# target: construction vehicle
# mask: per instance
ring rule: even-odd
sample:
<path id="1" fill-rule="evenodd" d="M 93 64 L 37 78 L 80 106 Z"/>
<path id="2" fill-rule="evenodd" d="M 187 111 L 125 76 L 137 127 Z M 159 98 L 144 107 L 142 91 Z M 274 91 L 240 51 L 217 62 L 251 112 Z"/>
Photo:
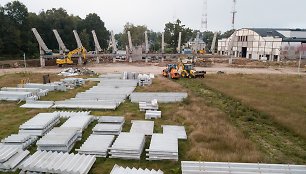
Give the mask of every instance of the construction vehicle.
<path id="1" fill-rule="evenodd" d="M 204 78 L 204 77 L 206 73 L 206 71 L 196 71 L 193 64 L 188 64 L 180 63 L 179 65 L 180 73 L 182 74 L 180 74 L 182 78 Z"/>
<path id="2" fill-rule="evenodd" d="M 86 64 L 87 63 L 86 56 L 86 49 L 83 47 L 79 47 L 81 48 L 78 48 L 69 52 L 65 57 L 66 58 L 61 59 L 57 59 L 56 62 L 56 64 L 60 66 L 61 68 L 64 65 L 68 65 L 66 64 L 70 65 L 75 63 L 72 61 L 72 57 L 73 55 L 81 53 L 83 57 L 83 64 Z"/>
<path id="3" fill-rule="evenodd" d="M 164 77 L 168 77 L 170 79 L 178 79 L 180 78 L 180 74 L 178 73 L 178 69 L 176 64 L 168 64 L 166 69 L 163 70 L 162 74 Z"/>

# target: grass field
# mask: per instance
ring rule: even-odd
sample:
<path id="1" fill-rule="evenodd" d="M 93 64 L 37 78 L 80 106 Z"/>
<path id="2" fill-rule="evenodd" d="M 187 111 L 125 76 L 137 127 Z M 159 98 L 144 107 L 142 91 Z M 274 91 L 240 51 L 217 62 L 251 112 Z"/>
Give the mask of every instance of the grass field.
<path id="1" fill-rule="evenodd" d="M 160 109 L 162 112 L 162 119 L 155 120 L 154 132 L 162 133 L 161 125 L 167 124 L 180 125 L 184 125 L 187 131 L 188 140 L 179 140 L 179 160 L 190 160 L 236 162 L 265 162 L 288 163 L 306 163 L 306 157 L 304 140 L 283 129 L 282 126 L 274 123 L 269 114 L 264 114 L 255 110 L 241 102 L 239 98 L 234 98 L 219 92 L 219 88 L 207 85 L 213 84 L 214 79 L 226 77 L 221 77 L 208 76 L 208 78 L 202 79 L 182 79 L 178 81 L 171 81 L 165 78 L 159 77 L 154 80 L 152 85 L 147 87 L 137 87 L 136 91 L 184 91 L 188 92 L 189 98 L 180 103 L 168 104 L 160 104 Z M 0 121 L 0 139 L 1 139 L 13 133 L 17 133 L 19 125 L 40 112 L 53 112 L 53 109 L 23 109 L 19 107 L 21 105 L 14 102 L 0 102 Z M 161 169 L 167 174 L 173 174 L 180 173 L 180 162 L 166 161 L 146 161 L 144 152 L 140 161 L 136 160 L 128 160 L 108 159 L 98 158 L 90 173 L 108 174 L 115 163 L 123 166 Z M 128 132 L 131 126 L 130 120 L 144 119 L 144 113 L 138 110 L 138 105 L 127 101 L 114 111 L 93 111 L 92 114 L 97 116 L 110 115 L 123 115 L 126 119 L 126 123 L 123 130 Z M 15 86 L 23 78 L 31 77 L 31 82 L 41 82 L 42 78 L 42 74 L 8 74 L 0 77 L 0 87 L 7 86 Z M 95 84 L 93 82 L 82 87 L 71 90 L 67 93 L 59 92 L 52 92 L 43 100 L 60 100 L 72 97 L 79 91 L 83 91 Z M 96 123 L 95 121 L 87 128 L 83 134 L 83 139 L 75 145 L 75 150 L 81 145 L 91 133 L 91 130 Z M 51 80 L 57 80 L 60 78 L 51 74 Z M 149 148 L 150 138 L 147 139 L 145 148 Z M 31 152 L 35 152 L 35 146 L 32 146 Z M 282 141 L 286 143 L 285 145 L 281 144 Z"/>

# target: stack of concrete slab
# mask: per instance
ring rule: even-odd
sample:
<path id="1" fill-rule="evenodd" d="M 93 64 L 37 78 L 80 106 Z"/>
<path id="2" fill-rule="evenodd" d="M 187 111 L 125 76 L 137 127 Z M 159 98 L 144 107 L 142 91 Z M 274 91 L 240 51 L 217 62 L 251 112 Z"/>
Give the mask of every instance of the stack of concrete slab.
<path id="1" fill-rule="evenodd" d="M 18 168 L 22 170 L 21 171 L 20 174 L 37 173 L 43 173 L 72 174 L 87 174 L 90 170 L 94 163 L 96 159 L 97 158 L 93 155 L 70 154 L 66 153 L 49 152 L 43 151 L 37 151 L 31 156 L 22 163 Z"/>
<path id="2" fill-rule="evenodd" d="M 78 139 L 78 130 L 73 128 L 69 128 L 58 127 L 54 128 L 48 133 L 40 139 L 38 140 L 36 144 L 37 146 L 37 150 L 55 151 L 60 152 L 70 152 L 74 145 Z"/>
<path id="3" fill-rule="evenodd" d="M 106 73 L 108 74 L 103 74 L 99 76 L 100 78 L 111 79 L 122 79 L 122 74 L 120 73 Z"/>
<path id="4" fill-rule="evenodd" d="M 80 148 L 81 149 L 77 149 L 78 153 L 81 154 L 94 155 L 98 157 L 107 157 L 108 153 L 108 149 L 109 149 L 115 137 L 114 135 L 90 135 Z"/>
<path id="5" fill-rule="evenodd" d="M 114 101 L 107 101 L 89 100 L 66 100 L 62 101 L 56 101 L 54 106 L 52 107 L 54 108 L 58 108 L 75 109 L 100 109 L 105 110 L 103 109 L 115 110 L 119 105 L 119 103 Z"/>
<path id="6" fill-rule="evenodd" d="M 102 116 L 98 117 L 98 122 L 101 123 L 108 124 L 106 123 L 113 124 L 119 124 L 123 125 L 125 122 L 125 118 L 122 116 Z"/>
<path id="7" fill-rule="evenodd" d="M 108 79 L 104 79 L 102 78 L 97 86 L 93 87 L 85 92 L 78 93 L 75 98 L 72 98 L 68 100 L 55 102 L 54 108 L 70 108 L 91 109 L 110 109 L 114 110 L 133 92 L 137 85 L 137 81 L 133 80 Z"/>
<path id="8" fill-rule="evenodd" d="M 65 122 L 60 126 L 63 128 L 73 128 L 77 130 L 78 132 L 78 138 L 81 139 L 82 137 L 82 133 L 88 126 L 93 120 L 93 117 L 91 116 L 84 116 L 80 115 L 82 116 L 77 116 L 71 117 Z"/>
<path id="9" fill-rule="evenodd" d="M 5 87 L 1 88 L 1 91 L 7 91 L 22 92 L 30 92 L 34 94 L 32 95 L 36 95 L 40 97 L 41 96 L 46 96 L 48 94 L 49 90 L 45 90 L 38 88 L 24 88 L 8 87 Z"/>
<path id="10" fill-rule="evenodd" d="M 8 145 L 15 146 L 19 147 L 23 149 L 26 149 L 33 143 L 37 140 L 37 138 L 36 136 L 32 136 L 25 134 L 13 134 L 9 136 L 2 140 L 1 139 L 1 143 L 3 143 L 3 145 Z"/>
<path id="11" fill-rule="evenodd" d="M 202 174 L 206 173 L 231 174 L 302 174 L 306 173 L 306 165 L 300 165 L 278 164 L 271 164 L 249 163 L 240 163 L 218 162 L 210 162 L 190 161 L 181 161 L 181 166 L 182 174 Z"/>
<path id="12" fill-rule="evenodd" d="M 24 101 L 29 97 L 33 96 L 33 93 L 31 92 L 14 91 L 13 91 L 0 91 L 0 100 L 11 101 Z"/>
<path id="13" fill-rule="evenodd" d="M 63 81 L 65 85 L 68 86 L 73 86 L 71 87 L 77 86 L 81 86 L 85 84 L 85 80 L 82 78 L 64 78 L 66 79 L 61 79 L 62 83 Z"/>
<path id="14" fill-rule="evenodd" d="M 22 108 L 30 108 L 37 109 L 50 108 L 54 105 L 54 101 L 43 101 L 31 100 L 27 100 L 26 103 L 20 106 Z"/>
<path id="15" fill-rule="evenodd" d="M 145 114 L 145 119 L 152 119 L 155 118 L 153 119 L 161 118 L 161 111 L 157 111 L 147 110 Z"/>
<path id="16" fill-rule="evenodd" d="M 146 156 L 148 156 L 147 160 L 178 160 L 178 141 L 177 137 L 171 135 L 163 134 L 153 134 L 152 137 L 149 149 L 146 149 L 147 153 Z"/>
<path id="17" fill-rule="evenodd" d="M 134 92 L 130 95 L 130 99 L 133 103 L 146 102 L 150 102 L 155 99 L 159 102 L 162 103 L 166 103 L 179 102 L 183 101 L 183 99 L 187 98 L 188 94 L 187 93 L 169 92 Z"/>
<path id="18" fill-rule="evenodd" d="M 131 121 L 132 125 L 130 131 L 132 133 L 142 133 L 146 135 L 151 135 L 153 134 L 154 126 L 154 121 L 149 121 L 137 120 L 133 120 Z"/>
<path id="19" fill-rule="evenodd" d="M 59 118 L 60 120 L 59 114 L 53 113 L 40 113 L 23 124 L 19 127 L 19 134 L 27 134 L 33 136 L 42 136 L 49 131 L 57 124 L 60 122 Z"/>
<path id="20" fill-rule="evenodd" d="M 68 118 L 76 116 L 88 116 L 90 113 L 90 111 L 76 111 L 78 112 L 72 111 L 55 111 L 52 113 L 56 113 L 60 115 L 59 116 L 62 118 Z"/>
<path id="21" fill-rule="evenodd" d="M 162 125 L 163 130 L 163 134 L 171 135 L 177 137 L 179 139 L 185 139 L 186 141 L 187 137 L 187 133 L 186 135 L 185 127 L 183 126 L 167 125 Z"/>
<path id="22" fill-rule="evenodd" d="M 157 171 L 153 169 L 152 170 L 146 169 L 148 168 L 144 169 L 140 169 L 142 168 L 137 169 L 133 167 L 133 168 L 126 167 L 126 168 L 119 166 L 116 164 L 115 164 L 110 174 L 163 174 L 163 173 L 161 170 L 157 170 Z"/>
<path id="23" fill-rule="evenodd" d="M 93 129 L 93 134 L 100 135 L 118 135 L 120 134 L 122 130 L 122 126 L 124 125 L 120 124 L 116 124 L 110 123 L 104 124 L 106 123 L 99 123 L 101 124 L 97 124 Z"/>
<path id="24" fill-rule="evenodd" d="M 153 110 L 158 110 L 158 104 L 156 99 L 153 100 L 149 102 L 139 102 L 139 107 L 140 111 Z"/>
<path id="25" fill-rule="evenodd" d="M 44 90 L 46 89 L 50 91 L 56 91 L 54 90 L 62 91 L 66 91 L 63 86 L 63 85 L 52 83 L 45 84 L 35 83 L 27 83 L 22 86 L 25 88 L 35 88 L 44 89 Z"/>
<path id="26" fill-rule="evenodd" d="M 30 152 L 26 150 L 25 151 L 20 148 L 20 147 L 8 145 L 1 145 L 0 143 L 0 171 L 5 172 L 10 172 L 15 171 L 17 166 L 30 154 Z"/>
<path id="27" fill-rule="evenodd" d="M 110 158 L 114 158 L 131 159 L 140 159 L 142 152 L 144 148 L 145 142 L 145 135 L 142 133 L 133 133 L 121 132 L 115 141 L 110 149 L 109 155 L 110 154 L 111 155 Z"/>
<path id="28" fill-rule="evenodd" d="M 152 78 L 151 80 L 150 75 L 144 74 L 139 74 L 138 77 L 138 85 L 141 86 L 148 86 L 152 84 Z"/>

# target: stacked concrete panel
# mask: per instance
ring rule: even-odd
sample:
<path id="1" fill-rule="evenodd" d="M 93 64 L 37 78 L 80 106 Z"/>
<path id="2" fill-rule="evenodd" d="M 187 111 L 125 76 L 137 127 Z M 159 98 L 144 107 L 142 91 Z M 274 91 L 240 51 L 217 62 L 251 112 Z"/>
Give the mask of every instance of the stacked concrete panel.
<path id="1" fill-rule="evenodd" d="M 39 88 L 24 88 L 8 87 L 5 87 L 1 88 L 1 91 L 7 91 L 22 92 L 30 92 L 34 95 L 36 95 L 40 97 L 41 96 L 45 96 L 47 95 L 49 91 L 47 90 L 43 90 Z"/>
<path id="2" fill-rule="evenodd" d="M 139 74 L 138 77 L 138 85 L 141 86 L 148 86 L 152 84 L 152 78 L 151 80 L 150 75 L 144 74 Z"/>
<path id="3" fill-rule="evenodd" d="M 24 101 L 29 97 L 33 96 L 33 93 L 31 92 L 14 91 L 13 91 L 0 91 L 0 100 L 11 101 L 20 101 L 20 100 Z"/>
<path id="4" fill-rule="evenodd" d="M 161 134 L 153 134 L 152 137 L 149 149 L 146 149 L 147 154 L 145 155 L 148 157 L 147 160 L 178 160 L 178 141 L 177 137 L 171 135 Z"/>
<path id="5" fill-rule="evenodd" d="M 71 154 L 65 153 L 51 152 L 41 151 L 37 151 L 31 156 L 22 163 L 18 168 L 22 170 L 20 173 L 22 174 L 31 173 L 43 173 L 72 174 L 87 174 L 90 170 L 94 163 L 96 159 L 95 156 L 91 155 Z"/>
<path id="6" fill-rule="evenodd" d="M 68 118 L 76 116 L 88 116 L 90 113 L 90 111 L 77 111 L 79 112 L 71 111 L 56 111 L 52 113 L 56 113 L 60 115 L 59 116 L 62 118 Z"/>
<path id="7" fill-rule="evenodd" d="M 26 134 L 34 136 L 42 136 L 49 131 L 57 124 L 61 121 L 59 121 L 60 118 L 58 114 L 54 113 L 40 113 L 23 124 L 19 127 L 19 134 Z"/>
<path id="8" fill-rule="evenodd" d="M 15 146 L 19 147 L 23 149 L 26 149 L 37 140 L 37 138 L 36 136 L 32 136 L 25 134 L 13 134 L 9 136 L 2 140 L 0 141 L 4 144 L 2 145 L 8 145 Z"/>
<path id="9" fill-rule="evenodd" d="M 115 124 L 119 124 L 123 125 L 125 121 L 125 118 L 122 116 L 100 116 L 102 117 L 98 117 L 98 121 L 99 123 L 103 123 L 108 124 L 106 123 Z"/>
<path id="10" fill-rule="evenodd" d="M 98 157 L 107 157 L 108 153 L 108 149 L 109 149 L 115 137 L 114 135 L 90 135 L 80 148 L 81 149 L 77 149 L 78 153 L 81 154 L 94 155 Z"/>
<path id="11" fill-rule="evenodd" d="M 144 148 L 145 142 L 145 135 L 142 133 L 131 133 L 121 132 L 115 141 L 110 149 L 109 155 L 110 153 L 110 158 L 114 158 L 131 159 L 140 159 L 142 152 Z"/>
<path id="12" fill-rule="evenodd" d="M 190 161 L 181 161 L 181 164 L 182 174 L 199 174 L 214 173 L 227 174 L 231 173 L 248 174 L 302 174 L 306 173 L 306 165 L 300 165 L 278 164 L 271 164 L 249 163 L 240 163 L 218 162 L 210 162 Z"/>
<path id="13" fill-rule="evenodd" d="M 187 139 L 187 135 L 185 129 L 185 127 L 183 126 L 167 125 L 162 125 L 163 130 L 163 134 L 171 135 L 177 137 L 179 139 Z"/>
<path id="14" fill-rule="evenodd" d="M 100 135 L 118 135 L 120 134 L 122 130 L 122 126 L 124 125 L 120 124 L 116 124 L 110 123 L 104 124 L 106 123 L 102 123 L 95 125 L 95 127 L 93 129 L 93 134 Z"/>
<path id="15" fill-rule="evenodd" d="M 158 110 L 158 104 L 156 99 L 153 100 L 149 102 L 139 102 L 139 107 L 140 111 L 153 110 Z"/>
<path id="16" fill-rule="evenodd" d="M 25 151 L 20 148 L 21 147 L 6 145 L 1 145 L 0 143 L 0 171 L 6 172 L 15 171 L 17 166 L 30 154 L 30 152 L 26 150 Z"/>
<path id="17" fill-rule="evenodd" d="M 65 122 L 60 126 L 63 128 L 73 128 L 77 130 L 78 132 L 78 136 L 81 140 L 82 136 L 82 133 L 88 126 L 93 120 L 93 117 L 91 116 L 85 116 L 79 115 L 81 116 L 77 116 L 71 117 Z"/>
<path id="18" fill-rule="evenodd" d="M 56 101 L 54 106 L 52 107 L 54 108 L 58 108 L 75 109 L 104 109 L 115 110 L 119 105 L 119 103 L 112 101 L 106 101 L 88 100 L 67 100 L 63 101 Z"/>
<path id="19" fill-rule="evenodd" d="M 116 164 L 115 164 L 110 174 L 163 174 L 163 173 L 161 170 L 157 170 L 157 171 L 153 169 L 152 170 L 146 169 L 148 168 L 144 169 L 140 169 L 142 168 L 137 169 L 133 167 L 133 168 L 126 167 L 126 168 L 119 166 Z"/>
<path id="20" fill-rule="evenodd" d="M 38 140 L 36 144 L 37 146 L 37 150 L 55 151 L 60 152 L 70 152 L 78 139 L 79 136 L 78 131 L 77 129 L 71 128 L 55 127 L 57 128 L 54 128 L 48 133 L 40 139 Z"/>
<path id="21" fill-rule="evenodd" d="M 153 134 L 154 126 L 154 121 L 149 121 L 137 120 L 133 120 L 131 121 L 132 125 L 130 131 L 132 133 L 144 133 L 146 135 L 151 135 Z"/>
<path id="22" fill-rule="evenodd" d="M 161 118 L 161 111 L 157 111 L 147 110 L 145 114 L 145 119 L 152 119 L 155 118 L 153 119 Z"/>
<path id="23" fill-rule="evenodd" d="M 31 100 L 27 100 L 26 103 L 20 106 L 22 108 L 30 108 L 37 109 L 50 108 L 54 105 L 54 101 L 41 101 Z"/>
<path id="24" fill-rule="evenodd" d="M 131 102 L 135 103 L 144 102 L 150 102 L 155 99 L 159 102 L 162 103 L 166 103 L 179 102 L 183 101 L 183 99 L 187 98 L 188 94 L 186 93 L 168 92 L 133 92 L 130 96 L 130 98 Z"/>

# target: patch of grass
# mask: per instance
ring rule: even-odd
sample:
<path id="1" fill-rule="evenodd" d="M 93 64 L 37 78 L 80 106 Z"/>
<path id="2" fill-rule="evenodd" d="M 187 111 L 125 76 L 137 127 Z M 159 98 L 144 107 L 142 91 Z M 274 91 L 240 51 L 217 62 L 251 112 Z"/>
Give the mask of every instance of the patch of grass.
<path id="1" fill-rule="evenodd" d="M 218 108 L 227 114 L 233 123 L 248 137 L 255 142 L 260 150 L 265 153 L 263 162 L 284 163 L 295 163 L 302 164 L 306 162 L 306 142 L 302 139 L 278 124 L 267 114 L 256 110 L 249 106 L 244 104 L 237 100 L 226 95 L 205 85 L 206 84 L 205 79 L 185 79 L 178 82 L 190 90 L 191 90 L 203 99 L 209 106 Z M 215 140 L 215 136 L 206 138 L 205 142 L 209 141 L 214 142 Z M 213 147 L 219 149 L 220 144 L 218 143 Z M 229 146 L 223 146 L 222 149 L 232 148 Z M 199 137 L 200 131 L 195 137 Z M 226 82 L 222 82 L 227 86 Z"/>

